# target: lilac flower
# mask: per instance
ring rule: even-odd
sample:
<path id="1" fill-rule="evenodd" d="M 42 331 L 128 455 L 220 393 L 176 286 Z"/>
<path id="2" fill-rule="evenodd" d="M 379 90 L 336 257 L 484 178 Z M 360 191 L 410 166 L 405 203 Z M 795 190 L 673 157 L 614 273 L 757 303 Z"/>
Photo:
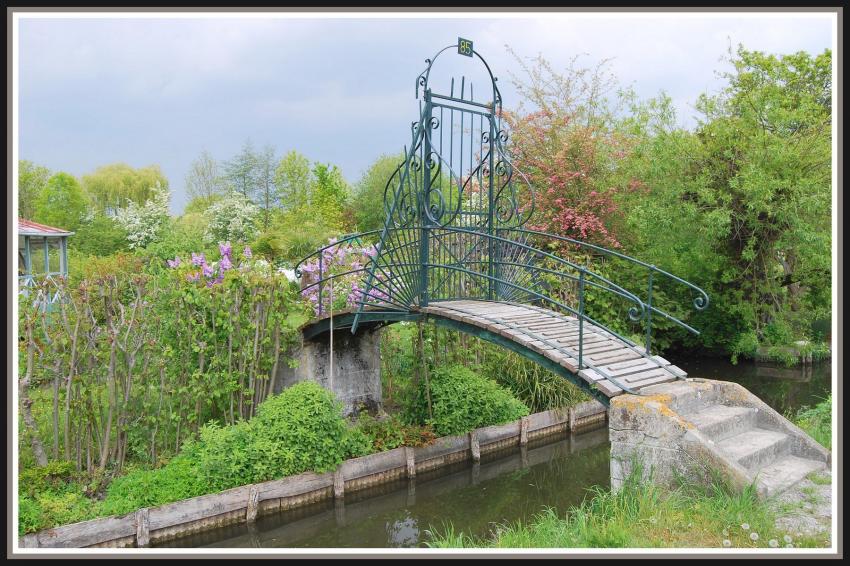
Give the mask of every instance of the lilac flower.
<path id="1" fill-rule="evenodd" d="M 192 259 L 191 261 L 194 266 L 199 266 L 205 265 L 206 261 L 204 253 L 199 254 L 195 254 L 193 251 L 192 255 Z"/>
<path id="2" fill-rule="evenodd" d="M 245 246 L 243 253 L 244 258 L 249 259 L 253 258 L 252 257 L 252 251 L 250 247 L 249 246 Z"/>
<path id="3" fill-rule="evenodd" d="M 206 277 L 212 277 L 214 270 L 212 266 L 208 264 L 204 263 L 202 268 L 203 274 Z"/>
<path id="4" fill-rule="evenodd" d="M 231 254 L 232 250 L 231 246 L 229 242 L 219 243 L 219 248 L 220 252 L 223 257 L 229 257 Z"/>
<path id="5" fill-rule="evenodd" d="M 197 272 L 193 272 L 195 273 L 187 274 L 186 277 L 187 281 L 192 282 L 196 282 L 200 279 L 200 274 Z"/>
<path id="6" fill-rule="evenodd" d="M 228 255 L 224 255 L 221 260 L 219 265 L 222 275 L 224 271 L 225 271 L 232 268 L 232 263 L 229 256 Z"/>
<path id="7" fill-rule="evenodd" d="M 178 268 L 181 262 L 179 256 L 176 256 L 174 260 L 167 260 L 167 263 L 170 268 Z"/>

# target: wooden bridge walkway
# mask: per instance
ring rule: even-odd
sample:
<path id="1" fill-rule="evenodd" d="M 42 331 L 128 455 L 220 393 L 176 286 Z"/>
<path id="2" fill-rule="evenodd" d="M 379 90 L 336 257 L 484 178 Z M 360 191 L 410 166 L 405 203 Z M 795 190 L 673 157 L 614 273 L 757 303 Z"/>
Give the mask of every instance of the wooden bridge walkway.
<path id="1" fill-rule="evenodd" d="M 589 323 L 584 322 L 582 360 L 584 369 L 579 369 L 579 324 L 577 318 L 532 305 L 471 300 L 437 302 L 415 310 L 430 315 L 446 318 L 478 327 L 489 332 L 496 333 L 542 355 L 580 377 L 610 398 L 623 393 L 622 385 L 634 392 L 652 385 L 683 379 L 687 376 L 686 372 L 659 356 L 647 356 L 643 347 L 629 345 L 605 330 Z"/>

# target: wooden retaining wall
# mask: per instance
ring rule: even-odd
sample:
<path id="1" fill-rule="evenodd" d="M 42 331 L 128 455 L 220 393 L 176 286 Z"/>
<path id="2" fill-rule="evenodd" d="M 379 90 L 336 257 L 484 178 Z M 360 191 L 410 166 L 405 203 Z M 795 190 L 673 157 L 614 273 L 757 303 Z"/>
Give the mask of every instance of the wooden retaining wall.
<path id="1" fill-rule="evenodd" d="M 129 514 L 96 519 L 47 529 L 19 537 L 19 548 L 143 547 L 156 543 L 231 524 L 254 521 L 259 516 L 306 505 L 329 498 L 344 498 L 345 493 L 362 489 L 469 459 L 478 460 L 481 454 L 525 444 L 530 440 L 576 430 L 604 421 L 607 415 L 607 409 L 598 401 L 589 401 L 568 409 L 554 410 L 533 414 L 511 423 L 480 428 L 464 435 L 439 438 L 427 447 L 404 447 L 344 461 L 337 470 L 320 474 L 309 472 L 276 480 L 241 487 L 137 511 Z"/>

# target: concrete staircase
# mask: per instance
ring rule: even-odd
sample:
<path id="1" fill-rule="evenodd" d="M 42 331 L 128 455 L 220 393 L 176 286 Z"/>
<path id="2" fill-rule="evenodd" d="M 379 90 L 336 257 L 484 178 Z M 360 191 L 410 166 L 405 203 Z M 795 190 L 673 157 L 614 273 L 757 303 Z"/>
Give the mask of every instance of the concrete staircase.
<path id="1" fill-rule="evenodd" d="M 718 468 L 740 486 L 755 483 L 761 497 L 780 494 L 806 477 L 809 473 L 826 468 L 830 462 L 830 453 L 809 437 L 805 433 L 738 384 L 708 380 L 687 380 L 648 387 L 641 391 L 641 395 L 612 400 L 611 428 L 612 458 L 619 455 L 622 463 L 615 465 L 612 460 L 612 486 L 628 473 L 621 459 L 631 453 L 638 452 L 655 467 L 664 479 L 674 472 L 691 478 L 695 468 Z"/>

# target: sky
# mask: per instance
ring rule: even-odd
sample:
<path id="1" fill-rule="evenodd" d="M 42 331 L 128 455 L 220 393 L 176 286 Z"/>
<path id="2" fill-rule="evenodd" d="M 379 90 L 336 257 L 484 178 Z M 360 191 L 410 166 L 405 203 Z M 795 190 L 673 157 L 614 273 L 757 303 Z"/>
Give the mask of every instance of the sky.
<path id="1" fill-rule="evenodd" d="M 777 54 L 805 51 L 816 55 L 833 46 L 834 14 L 591 14 L 567 13 L 476 17 L 375 18 L 367 14 L 342 18 L 295 18 L 281 14 L 177 18 L 80 18 L 20 18 L 18 30 L 18 158 L 80 176 L 109 163 L 123 162 L 135 167 L 160 165 L 172 189 L 171 213 L 180 214 L 188 200 L 184 181 L 193 160 L 205 149 L 222 162 L 236 155 L 248 139 L 257 148 L 271 144 L 279 157 L 293 148 L 314 161 L 336 164 L 349 182 L 354 184 L 379 155 L 399 152 L 409 140 L 409 124 L 419 116 L 414 82 L 425 66 L 424 60 L 461 37 L 471 40 L 499 79 L 505 109 L 516 109 L 521 101 L 510 79 L 523 73 L 508 47 L 523 59 L 540 55 L 561 71 L 575 58 L 579 66 L 592 67 L 606 60 L 606 69 L 643 99 L 665 92 L 673 99 L 680 125 L 691 128 L 697 124 L 694 104 L 701 93 L 717 93 L 725 83 L 717 74 L 730 68 L 725 59 L 730 45 Z"/>

